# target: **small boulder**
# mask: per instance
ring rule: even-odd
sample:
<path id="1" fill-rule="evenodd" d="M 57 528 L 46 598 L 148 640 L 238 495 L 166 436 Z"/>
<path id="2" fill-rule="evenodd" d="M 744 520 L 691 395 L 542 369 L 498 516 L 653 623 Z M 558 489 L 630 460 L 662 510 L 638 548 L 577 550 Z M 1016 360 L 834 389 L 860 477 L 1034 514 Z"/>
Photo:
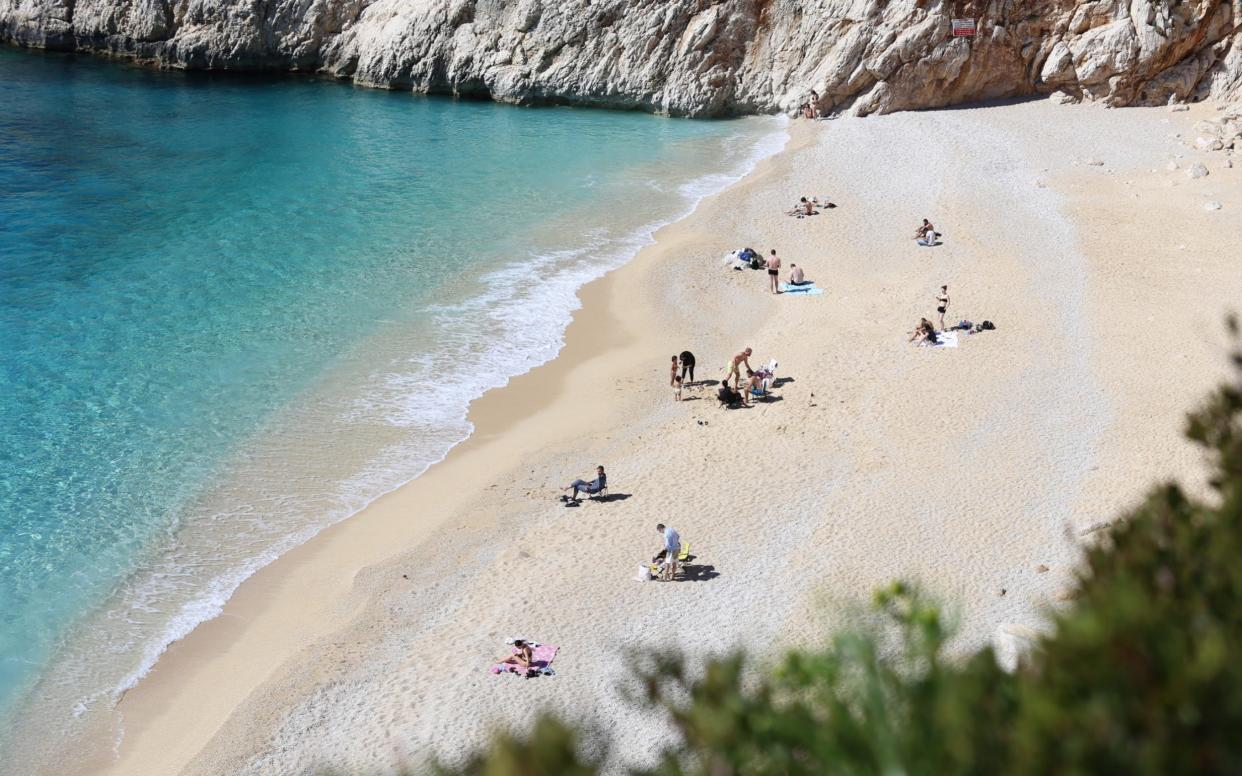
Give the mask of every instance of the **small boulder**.
<path id="1" fill-rule="evenodd" d="M 1207 168 L 1201 163 L 1196 163 L 1186 170 L 1186 175 L 1192 179 L 1199 179 L 1205 177 L 1209 174 Z"/>
<path id="2" fill-rule="evenodd" d="M 1179 167 L 1176 161 L 1170 160 L 1165 167 L 1169 171 L 1176 171 Z"/>
<path id="3" fill-rule="evenodd" d="M 1071 588 L 1060 588 L 1054 595 L 1055 600 L 1062 602 L 1072 601 L 1077 595 L 1076 591 Z"/>
<path id="4" fill-rule="evenodd" d="M 1169 112 L 1184 112 L 1189 111 L 1189 106 L 1184 104 L 1173 104 L 1168 107 Z"/>
<path id="5" fill-rule="evenodd" d="M 1087 165 L 1092 166 L 1099 167 L 1104 165 L 1104 161 L 1097 159 L 1089 159 L 1086 163 Z"/>
<path id="6" fill-rule="evenodd" d="M 1210 211 L 1219 211 L 1222 207 L 1221 203 L 1214 201 L 1205 204 L 1204 209 Z"/>
<path id="7" fill-rule="evenodd" d="M 1049 571 L 1049 567 L 1044 564 L 1040 564 L 1035 567 L 1036 573 L 1045 573 Z"/>

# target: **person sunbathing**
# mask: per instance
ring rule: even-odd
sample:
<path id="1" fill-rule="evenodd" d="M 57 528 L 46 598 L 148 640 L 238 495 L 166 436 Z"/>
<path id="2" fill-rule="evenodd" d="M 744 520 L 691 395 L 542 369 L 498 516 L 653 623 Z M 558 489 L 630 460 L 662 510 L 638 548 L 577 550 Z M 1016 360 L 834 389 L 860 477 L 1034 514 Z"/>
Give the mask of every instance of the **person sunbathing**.
<path id="1" fill-rule="evenodd" d="M 800 217 L 815 215 L 815 203 L 803 195 L 795 206 L 788 214 Z"/>
<path id="2" fill-rule="evenodd" d="M 510 666 L 520 673 L 524 674 L 529 672 L 533 666 L 534 661 L 533 656 L 533 651 L 530 645 L 523 640 L 518 639 L 513 642 L 514 647 L 518 651 L 499 661 L 500 666 Z"/>
<path id="3" fill-rule="evenodd" d="M 913 239 L 926 246 L 934 245 L 937 234 L 934 227 L 928 219 L 924 218 L 921 225 L 917 228 Z"/>
<path id="4" fill-rule="evenodd" d="M 588 483 L 585 480 L 579 479 L 574 480 L 571 484 L 561 489 L 564 490 L 573 490 L 572 501 L 577 502 L 579 493 L 583 492 L 589 495 L 594 495 L 600 493 L 606 486 L 606 476 L 603 466 L 597 466 L 596 471 L 597 475 L 596 479 Z"/>
<path id="5" fill-rule="evenodd" d="M 927 318 L 922 318 L 920 322 L 913 331 L 908 341 L 920 345 L 926 343 L 935 345 L 937 342 L 934 325 Z"/>
<path id="6" fill-rule="evenodd" d="M 791 264 L 791 269 L 788 284 L 792 286 L 802 285 L 806 283 L 805 277 L 802 268 L 795 264 Z"/>

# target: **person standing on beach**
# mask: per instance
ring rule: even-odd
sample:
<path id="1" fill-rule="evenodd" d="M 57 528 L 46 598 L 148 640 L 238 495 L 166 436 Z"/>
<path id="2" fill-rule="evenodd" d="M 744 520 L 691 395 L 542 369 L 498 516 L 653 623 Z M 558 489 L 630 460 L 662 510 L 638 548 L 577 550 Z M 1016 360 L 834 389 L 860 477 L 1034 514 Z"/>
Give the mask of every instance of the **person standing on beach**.
<path id="1" fill-rule="evenodd" d="M 684 384 L 694 383 L 694 371 L 696 360 L 692 352 L 687 350 L 681 352 L 680 356 L 681 368 L 681 377 Z"/>
<path id="2" fill-rule="evenodd" d="M 734 377 L 734 391 L 738 390 L 740 382 L 740 365 L 744 363 L 748 372 L 752 372 L 748 359 L 752 352 L 751 348 L 747 347 L 740 353 L 734 356 L 728 366 L 728 371 L 723 382 L 727 383 L 730 377 Z"/>
<path id="3" fill-rule="evenodd" d="M 766 261 L 766 266 L 770 281 L 771 292 L 775 294 L 779 294 L 779 272 L 781 263 L 775 249 L 771 249 L 769 258 Z"/>
<path id="4" fill-rule="evenodd" d="M 675 386 L 677 381 L 678 373 L 678 356 L 674 355 L 671 359 L 670 386 Z"/>
<path id="5" fill-rule="evenodd" d="M 670 526 L 659 523 L 656 530 L 662 534 L 664 541 L 663 549 L 654 557 L 653 562 L 659 562 L 663 560 L 664 568 L 663 568 L 665 580 L 671 580 L 676 573 L 681 544 L 678 532 Z"/>
<path id="6" fill-rule="evenodd" d="M 947 285 L 942 285 L 939 293 L 937 297 L 937 311 L 939 315 L 940 328 L 941 332 L 945 331 L 945 321 L 944 317 L 948 307 L 950 299 L 947 293 Z"/>

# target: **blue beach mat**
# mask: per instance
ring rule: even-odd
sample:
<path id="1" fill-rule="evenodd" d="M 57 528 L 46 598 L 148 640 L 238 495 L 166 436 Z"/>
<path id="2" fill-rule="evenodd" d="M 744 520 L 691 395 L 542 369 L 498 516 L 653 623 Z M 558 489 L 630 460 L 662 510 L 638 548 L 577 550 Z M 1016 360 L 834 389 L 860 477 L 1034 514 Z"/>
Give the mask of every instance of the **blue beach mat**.
<path id="1" fill-rule="evenodd" d="M 816 287 L 813 283 L 809 283 L 793 286 L 783 282 L 780 287 L 782 293 L 809 296 L 820 295 L 824 293 L 823 289 Z"/>

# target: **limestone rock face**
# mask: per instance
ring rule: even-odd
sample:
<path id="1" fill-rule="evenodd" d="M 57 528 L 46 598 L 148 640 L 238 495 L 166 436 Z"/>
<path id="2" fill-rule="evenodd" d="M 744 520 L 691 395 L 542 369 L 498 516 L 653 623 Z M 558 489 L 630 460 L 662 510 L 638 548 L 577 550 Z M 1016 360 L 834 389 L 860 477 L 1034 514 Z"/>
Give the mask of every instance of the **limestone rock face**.
<path id="1" fill-rule="evenodd" d="M 816 90 L 820 110 L 860 114 L 942 106 L 984 99 L 1060 92 L 1068 100 L 1101 100 L 1111 105 L 1150 104 L 1242 94 L 1242 0 L 1092 0 L 823 0 L 814 4 L 796 0 L 0 0 L 0 40 L 19 45 L 103 53 L 172 68 L 316 71 L 375 87 L 483 97 L 518 103 L 565 102 L 697 116 L 792 112 Z M 952 18 L 975 18 L 978 32 L 971 39 L 951 36 Z"/>

